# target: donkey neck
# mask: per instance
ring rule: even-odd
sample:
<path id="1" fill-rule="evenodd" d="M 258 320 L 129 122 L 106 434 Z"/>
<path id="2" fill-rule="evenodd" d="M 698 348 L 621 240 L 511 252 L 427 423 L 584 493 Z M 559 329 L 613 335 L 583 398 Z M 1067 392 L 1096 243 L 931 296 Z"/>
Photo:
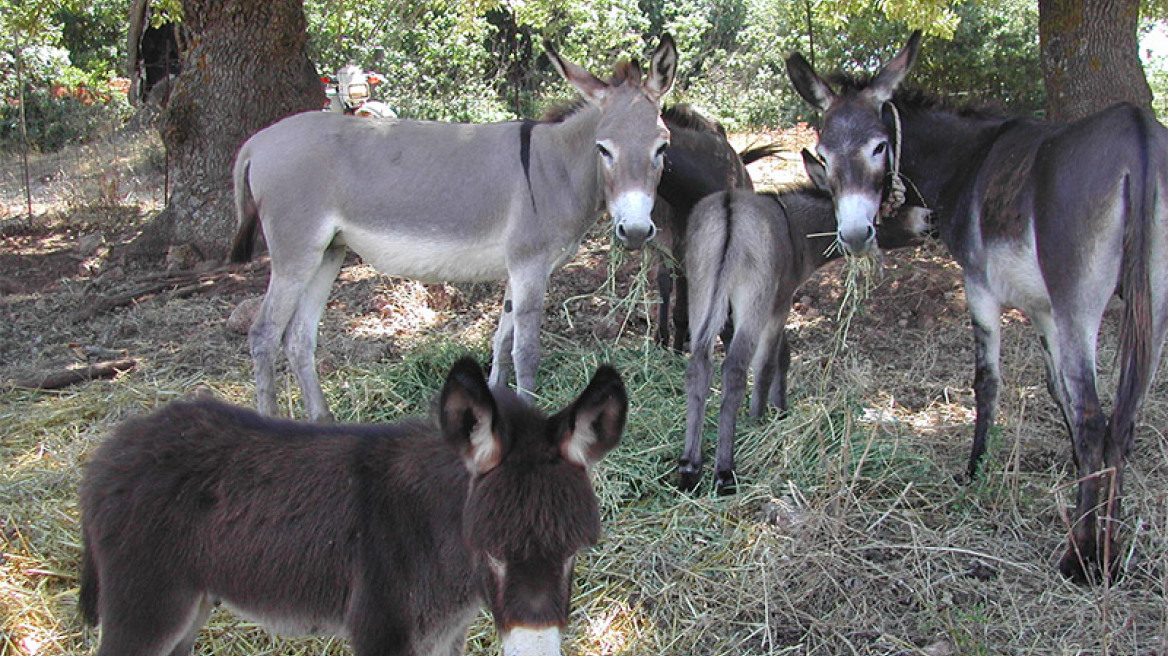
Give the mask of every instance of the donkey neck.
<path id="1" fill-rule="evenodd" d="M 801 187 L 782 192 L 775 197 L 783 208 L 790 235 L 792 251 L 797 254 L 802 269 L 801 275 L 804 279 L 831 260 L 838 258 L 841 254 L 840 249 L 834 247 L 837 228 L 833 203 L 829 195 L 809 187 Z"/>
<path id="2" fill-rule="evenodd" d="M 901 107 L 903 141 L 900 165 L 902 174 L 919 193 L 928 207 L 937 211 L 939 220 L 944 223 L 950 219 L 952 194 L 955 187 L 963 187 L 965 179 L 975 167 L 975 163 L 992 143 L 1008 119 L 967 117 L 951 111 Z"/>
<path id="3" fill-rule="evenodd" d="M 528 179 L 538 212 L 542 214 L 549 213 L 567 219 L 599 214 L 603 206 L 604 192 L 596 148 L 596 136 L 602 110 L 590 104 L 579 109 L 560 121 L 538 123 L 531 130 L 531 155 Z M 581 232 L 591 226 L 590 222 Z"/>

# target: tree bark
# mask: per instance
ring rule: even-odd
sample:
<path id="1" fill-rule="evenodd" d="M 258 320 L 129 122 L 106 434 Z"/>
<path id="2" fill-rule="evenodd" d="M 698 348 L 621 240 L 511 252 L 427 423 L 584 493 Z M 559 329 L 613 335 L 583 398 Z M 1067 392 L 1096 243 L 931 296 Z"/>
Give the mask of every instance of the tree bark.
<path id="1" fill-rule="evenodd" d="M 231 173 L 237 148 L 252 134 L 282 118 L 298 112 L 321 109 L 326 99 L 316 69 L 307 56 L 307 27 L 302 0 L 183 0 L 184 24 L 189 46 L 184 53 L 183 72 L 179 76 L 161 125 L 174 187 L 167 208 L 148 224 L 141 236 L 130 246 L 129 258 L 155 259 L 164 255 L 168 246 L 183 243 L 193 245 L 206 260 L 224 259 L 236 228 Z"/>
<path id="2" fill-rule="evenodd" d="M 1046 94 L 1047 118 L 1056 121 L 1072 120 L 1086 116 L 1119 101 L 1125 101 L 1151 109 L 1152 95 L 1139 58 L 1138 43 L 1138 27 L 1140 0 L 1039 0 L 1039 26 L 1042 66 Z"/>

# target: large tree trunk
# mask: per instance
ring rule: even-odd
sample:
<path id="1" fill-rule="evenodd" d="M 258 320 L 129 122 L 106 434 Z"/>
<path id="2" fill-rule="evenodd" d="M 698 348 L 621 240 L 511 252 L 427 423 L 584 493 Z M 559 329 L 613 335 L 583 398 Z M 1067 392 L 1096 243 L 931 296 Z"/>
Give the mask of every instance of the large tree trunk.
<path id="1" fill-rule="evenodd" d="M 1046 93 L 1047 117 L 1052 120 L 1073 120 L 1088 115 L 1119 101 L 1127 101 L 1150 109 L 1152 97 L 1139 57 L 1137 34 L 1140 0 L 1039 0 L 1039 28 L 1043 74 Z"/>
<path id="2" fill-rule="evenodd" d="M 191 244 L 207 259 L 221 260 L 227 253 L 235 227 L 231 174 L 235 153 L 246 138 L 279 119 L 298 112 L 322 108 L 325 98 L 319 78 L 306 53 L 307 35 L 302 0 L 183 0 L 185 27 L 190 46 L 184 54 L 183 67 L 163 120 L 162 135 L 169 157 L 173 190 L 167 207 L 147 227 L 131 248 L 130 257 L 162 257 L 169 245 Z"/>

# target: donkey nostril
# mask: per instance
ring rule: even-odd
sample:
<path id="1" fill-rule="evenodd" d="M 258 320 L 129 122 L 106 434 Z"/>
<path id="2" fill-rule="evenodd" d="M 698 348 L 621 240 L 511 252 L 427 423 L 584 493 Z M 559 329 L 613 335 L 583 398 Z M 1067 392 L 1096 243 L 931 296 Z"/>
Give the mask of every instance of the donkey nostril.
<path id="1" fill-rule="evenodd" d="M 625 226 L 622 224 L 618 224 L 616 227 L 616 234 L 622 241 L 627 239 L 627 232 Z"/>
<path id="2" fill-rule="evenodd" d="M 866 240 L 871 240 L 875 235 L 876 230 L 873 226 L 869 225 L 867 228 Z"/>

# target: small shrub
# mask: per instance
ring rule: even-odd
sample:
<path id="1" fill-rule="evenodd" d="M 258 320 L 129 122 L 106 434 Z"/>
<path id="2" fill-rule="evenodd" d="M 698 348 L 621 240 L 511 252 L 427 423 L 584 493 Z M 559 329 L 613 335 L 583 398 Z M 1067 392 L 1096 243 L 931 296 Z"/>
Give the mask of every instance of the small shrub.
<path id="1" fill-rule="evenodd" d="M 116 126 L 121 125 L 131 112 L 125 98 L 114 97 L 107 100 L 96 98 L 101 102 L 94 102 L 82 93 L 76 92 L 54 93 L 49 89 L 33 89 L 24 96 L 26 126 L 28 145 L 33 150 L 41 152 L 54 152 L 68 145 L 86 142 Z M 0 151 L 12 152 L 21 149 L 21 113 L 19 104 L 5 104 L 0 109 Z"/>

